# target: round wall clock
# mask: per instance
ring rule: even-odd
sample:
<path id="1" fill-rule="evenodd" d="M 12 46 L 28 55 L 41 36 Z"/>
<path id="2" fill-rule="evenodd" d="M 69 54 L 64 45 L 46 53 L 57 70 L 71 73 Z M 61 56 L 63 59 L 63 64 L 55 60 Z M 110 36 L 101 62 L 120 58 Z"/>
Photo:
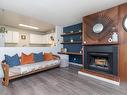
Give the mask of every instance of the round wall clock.
<path id="1" fill-rule="evenodd" d="M 125 16 L 123 20 L 123 27 L 126 32 L 127 32 L 127 16 Z"/>

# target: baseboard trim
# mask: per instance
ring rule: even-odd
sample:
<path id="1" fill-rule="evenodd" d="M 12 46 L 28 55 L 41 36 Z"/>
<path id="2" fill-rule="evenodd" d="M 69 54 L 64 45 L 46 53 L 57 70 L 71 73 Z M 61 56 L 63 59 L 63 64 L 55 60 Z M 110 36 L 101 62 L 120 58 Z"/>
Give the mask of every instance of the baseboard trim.
<path id="1" fill-rule="evenodd" d="M 120 84 L 120 82 L 115 81 L 108 79 L 100 77 L 86 73 L 84 72 L 78 71 L 78 74 L 86 76 L 100 80 L 105 82 L 113 84 L 119 86 Z"/>

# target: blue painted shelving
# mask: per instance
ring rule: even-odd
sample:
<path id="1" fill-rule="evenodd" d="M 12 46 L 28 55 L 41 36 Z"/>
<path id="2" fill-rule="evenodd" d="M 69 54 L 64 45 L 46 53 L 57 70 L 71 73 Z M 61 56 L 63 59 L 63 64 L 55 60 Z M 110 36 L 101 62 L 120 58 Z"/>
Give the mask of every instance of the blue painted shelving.
<path id="1" fill-rule="evenodd" d="M 63 33 L 65 34 L 61 35 L 63 38 L 63 42 L 60 44 L 63 44 L 63 47 L 66 48 L 68 53 L 65 53 L 69 55 L 69 62 L 77 63 L 78 64 L 82 64 L 82 54 L 80 54 L 80 52 L 82 48 L 82 23 L 80 23 L 75 25 L 64 27 L 63 29 Z M 73 38 L 73 42 L 69 42 L 72 40 Z"/>

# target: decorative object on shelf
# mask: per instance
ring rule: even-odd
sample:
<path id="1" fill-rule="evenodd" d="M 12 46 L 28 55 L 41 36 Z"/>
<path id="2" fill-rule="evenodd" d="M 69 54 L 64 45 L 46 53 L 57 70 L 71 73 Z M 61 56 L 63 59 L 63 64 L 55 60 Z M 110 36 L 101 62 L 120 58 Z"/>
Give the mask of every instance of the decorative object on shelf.
<path id="1" fill-rule="evenodd" d="M 127 16 L 125 16 L 123 20 L 123 27 L 126 32 L 127 32 Z"/>
<path id="2" fill-rule="evenodd" d="M 65 48 L 61 48 L 61 52 L 64 52 L 62 53 L 67 52 L 67 49 Z"/>
<path id="3" fill-rule="evenodd" d="M 73 33 L 75 31 L 70 31 L 70 33 Z"/>
<path id="4" fill-rule="evenodd" d="M 64 52 L 67 52 L 67 48 L 66 49 L 65 47 Z"/>
<path id="5" fill-rule="evenodd" d="M 70 42 L 74 42 L 72 37 L 71 39 L 70 37 Z"/>
<path id="6" fill-rule="evenodd" d="M 61 48 L 61 52 L 64 52 L 64 48 Z"/>
<path id="7" fill-rule="evenodd" d="M 109 42 L 111 43 L 112 42 L 112 38 L 109 38 L 108 41 Z"/>
<path id="8" fill-rule="evenodd" d="M 75 61 L 76 61 L 76 58 L 72 59 Z"/>
<path id="9" fill-rule="evenodd" d="M 82 52 L 83 51 L 80 51 L 80 55 Z"/>
<path id="10" fill-rule="evenodd" d="M 82 34 L 80 37 L 80 40 L 82 40 Z"/>
<path id="11" fill-rule="evenodd" d="M 86 44 L 86 41 L 82 42 L 85 44 Z"/>
<path id="12" fill-rule="evenodd" d="M 118 42 L 118 36 L 116 32 L 115 31 L 112 35 L 112 41 L 114 42 Z"/>
<path id="13" fill-rule="evenodd" d="M 82 32 L 80 29 L 79 32 Z"/>

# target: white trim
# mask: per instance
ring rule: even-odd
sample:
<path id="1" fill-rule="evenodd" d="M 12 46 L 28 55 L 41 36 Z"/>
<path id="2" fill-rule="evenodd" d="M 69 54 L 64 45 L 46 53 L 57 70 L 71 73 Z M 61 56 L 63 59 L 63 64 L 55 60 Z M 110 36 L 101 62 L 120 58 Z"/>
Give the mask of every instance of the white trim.
<path id="1" fill-rule="evenodd" d="M 80 66 L 82 67 L 84 65 L 81 64 L 69 62 L 69 64 Z"/>
<path id="2" fill-rule="evenodd" d="M 78 70 L 78 74 L 84 75 L 89 77 L 97 79 L 103 81 L 116 85 L 118 85 L 119 87 L 120 83 L 120 82 L 115 81 L 108 79 L 100 77 L 86 73 L 79 71 Z"/>

